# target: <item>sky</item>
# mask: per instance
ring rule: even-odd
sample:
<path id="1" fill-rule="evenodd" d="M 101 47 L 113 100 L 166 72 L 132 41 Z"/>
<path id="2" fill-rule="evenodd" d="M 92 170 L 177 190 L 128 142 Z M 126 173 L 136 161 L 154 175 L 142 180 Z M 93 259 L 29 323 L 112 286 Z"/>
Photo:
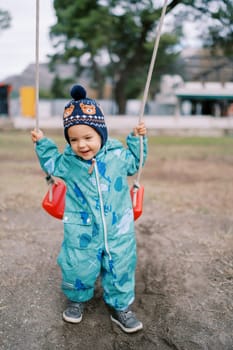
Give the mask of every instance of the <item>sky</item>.
<path id="1" fill-rule="evenodd" d="M 31 63 L 35 63 L 36 21 L 36 0 L 0 0 L 0 10 L 7 10 L 10 14 L 12 18 L 11 27 L 0 32 L 0 82 L 11 75 L 19 74 Z M 46 55 L 54 52 L 49 38 L 49 27 L 56 23 L 56 19 L 54 12 L 52 0 L 40 0 L 39 5 L 39 26 L 40 30 L 39 35 L 39 61 L 42 63 L 47 61 Z"/>

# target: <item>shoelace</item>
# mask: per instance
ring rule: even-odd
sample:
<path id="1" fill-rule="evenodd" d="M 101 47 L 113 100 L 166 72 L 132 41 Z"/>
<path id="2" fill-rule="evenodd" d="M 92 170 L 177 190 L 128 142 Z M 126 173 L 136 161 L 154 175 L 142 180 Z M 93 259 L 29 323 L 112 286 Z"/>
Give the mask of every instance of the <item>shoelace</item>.
<path id="1" fill-rule="evenodd" d="M 121 315 L 122 319 L 126 320 L 131 318 L 134 317 L 134 313 L 130 310 L 126 311 L 122 311 L 120 315 Z"/>
<path id="2" fill-rule="evenodd" d="M 69 308 L 71 312 L 75 312 L 77 310 L 80 312 L 82 312 L 82 306 L 81 305 L 77 303 L 78 304 L 75 304 L 69 305 Z"/>

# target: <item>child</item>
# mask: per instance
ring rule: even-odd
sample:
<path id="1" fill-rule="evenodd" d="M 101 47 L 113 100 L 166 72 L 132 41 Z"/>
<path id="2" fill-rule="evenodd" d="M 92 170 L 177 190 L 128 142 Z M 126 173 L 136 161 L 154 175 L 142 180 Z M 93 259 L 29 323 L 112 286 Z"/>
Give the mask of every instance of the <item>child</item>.
<path id="1" fill-rule="evenodd" d="M 32 140 L 36 145 L 35 149 L 41 166 L 44 171 L 64 180 L 67 188 L 65 210 L 63 219 L 64 225 L 64 238 L 59 255 L 57 260 L 62 272 L 62 289 L 69 301 L 67 308 L 63 313 L 63 319 L 68 322 L 79 323 L 82 319 L 84 303 L 93 297 L 95 282 L 100 274 L 104 293 L 104 301 L 111 309 L 111 320 L 128 333 L 133 333 L 143 328 L 142 322 L 138 321 L 135 314 L 130 310 L 130 306 L 134 300 L 135 294 L 136 245 L 132 205 L 127 180 L 127 176 L 135 174 L 139 168 L 140 148 L 140 139 L 139 135 L 143 136 L 144 162 L 147 154 L 147 146 L 146 129 L 143 122 L 136 126 L 133 133 L 127 136 L 127 149 L 116 139 L 109 139 L 102 110 L 95 100 L 87 98 L 85 89 L 79 85 L 75 85 L 71 90 L 72 99 L 65 107 L 63 118 L 64 124 L 64 136 L 68 143 L 63 154 L 59 153 L 57 146 L 53 141 L 45 137 L 40 130 L 31 132 Z"/>

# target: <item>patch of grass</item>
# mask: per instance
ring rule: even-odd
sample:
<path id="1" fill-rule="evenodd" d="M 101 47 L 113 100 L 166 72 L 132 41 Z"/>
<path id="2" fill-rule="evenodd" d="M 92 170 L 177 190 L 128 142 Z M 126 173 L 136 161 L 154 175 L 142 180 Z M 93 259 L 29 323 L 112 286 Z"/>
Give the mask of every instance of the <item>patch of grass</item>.
<path id="1" fill-rule="evenodd" d="M 149 156 L 152 157 L 156 156 L 157 158 L 166 159 L 170 158 L 177 159 L 207 159 L 232 158 L 233 154 L 233 138 L 229 137 L 195 137 L 161 136 L 150 136 L 149 141 Z"/>
<path id="2" fill-rule="evenodd" d="M 31 138 L 30 131 L 28 130 L 16 130 L 12 129 L 14 130 L 0 131 L 0 159 L 23 160 L 28 160 L 35 159 L 35 155 L 34 148 Z M 57 132 L 49 131 L 45 132 L 45 135 L 52 138 L 57 143 L 59 148 L 64 148 L 65 142 L 62 131 L 55 131 Z"/>
<path id="3" fill-rule="evenodd" d="M 180 145 L 201 146 L 228 146 L 233 147 L 233 137 L 226 136 L 222 137 L 206 137 L 198 136 L 194 137 L 174 136 L 150 136 L 150 144 L 169 145 Z"/>
<path id="4" fill-rule="evenodd" d="M 150 159 L 167 158 L 179 159 L 184 158 L 194 158 L 203 159 L 211 157 L 233 157 L 233 137 L 195 137 L 161 136 L 149 136 L 149 155 Z M 0 158 L 3 160 L 7 159 L 16 160 L 35 160 L 35 155 L 29 129 L 25 131 L 17 130 L 0 131 Z M 57 144 L 61 152 L 64 148 L 65 142 L 62 130 L 45 130 L 45 135 L 52 138 Z M 118 134 L 117 138 L 122 141 L 126 138 L 124 136 Z"/>

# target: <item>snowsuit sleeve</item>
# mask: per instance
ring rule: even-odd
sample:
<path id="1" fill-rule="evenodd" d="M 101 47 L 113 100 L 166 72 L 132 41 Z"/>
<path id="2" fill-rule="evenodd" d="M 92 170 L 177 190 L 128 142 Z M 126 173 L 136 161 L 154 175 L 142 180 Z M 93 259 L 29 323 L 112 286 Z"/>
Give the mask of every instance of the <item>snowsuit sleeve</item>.
<path id="1" fill-rule="evenodd" d="M 140 137 L 136 137 L 132 134 L 129 134 L 126 140 L 128 148 L 126 150 L 125 154 L 125 158 L 127 170 L 127 175 L 131 176 L 132 175 L 133 175 L 138 171 L 140 162 Z M 143 163 L 142 163 L 144 166 L 147 157 L 148 147 L 148 139 L 144 135 L 143 140 Z"/>
<path id="2" fill-rule="evenodd" d="M 41 168 L 48 174 L 56 176 L 61 178 L 65 178 L 64 177 L 67 171 L 67 168 L 65 167 L 63 154 L 59 152 L 57 145 L 50 139 L 44 137 L 36 143 L 36 145 L 35 150 L 39 160 Z"/>

